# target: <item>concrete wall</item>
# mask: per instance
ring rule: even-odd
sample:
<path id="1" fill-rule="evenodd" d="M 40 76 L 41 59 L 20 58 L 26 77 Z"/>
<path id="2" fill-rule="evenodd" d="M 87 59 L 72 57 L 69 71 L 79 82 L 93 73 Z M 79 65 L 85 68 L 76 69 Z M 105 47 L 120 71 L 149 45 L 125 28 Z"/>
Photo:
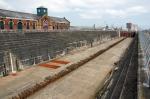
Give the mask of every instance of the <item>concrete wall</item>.
<path id="1" fill-rule="evenodd" d="M 49 60 L 50 59 L 54 58 L 58 55 L 62 54 L 63 53 L 67 53 L 71 50 L 77 48 L 75 47 L 79 47 L 87 45 L 92 46 L 94 43 L 95 42 L 104 40 L 118 36 L 118 33 L 115 31 L 74 31 L 70 32 L 56 32 L 50 33 L 46 32 L 36 33 L 0 33 L 0 75 L 5 75 L 11 72 L 22 69 L 29 66 L 40 63 L 40 62 Z"/>

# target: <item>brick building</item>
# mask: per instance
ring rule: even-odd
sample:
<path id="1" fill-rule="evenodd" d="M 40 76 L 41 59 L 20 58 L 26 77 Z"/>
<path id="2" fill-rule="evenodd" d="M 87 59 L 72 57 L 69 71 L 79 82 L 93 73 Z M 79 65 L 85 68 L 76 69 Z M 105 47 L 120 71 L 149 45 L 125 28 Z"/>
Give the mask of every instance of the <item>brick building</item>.
<path id="1" fill-rule="evenodd" d="M 70 27 L 70 23 L 65 17 L 63 18 L 48 16 L 48 9 L 43 7 L 38 7 L 37 10 L 37 14 L 35 14 L 20 12 L 12 11 L 8 10 L 0 9 L 0 30 L 50 30 L 65 29 L 69 29 Z"/>

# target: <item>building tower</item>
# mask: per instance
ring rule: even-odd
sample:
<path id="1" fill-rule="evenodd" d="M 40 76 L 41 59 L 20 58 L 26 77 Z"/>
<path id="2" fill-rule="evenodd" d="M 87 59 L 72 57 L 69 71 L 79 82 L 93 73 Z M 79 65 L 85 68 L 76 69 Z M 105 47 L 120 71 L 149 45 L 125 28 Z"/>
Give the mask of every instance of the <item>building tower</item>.
<path id="1" fill-rule="evenodd" d="M 37 16 L 40 16 L 41 17 L 45 15 L 48 15 L 48 9 L 42 6 L 40 7 L 38 7 L 37 10 Z"/>
<path id="2" fill-rule="evenodd" d="M 129 31 L 133 30 L 132 29 L 132 23 L 126 23 L 126 27 L 128 30 Z"/>

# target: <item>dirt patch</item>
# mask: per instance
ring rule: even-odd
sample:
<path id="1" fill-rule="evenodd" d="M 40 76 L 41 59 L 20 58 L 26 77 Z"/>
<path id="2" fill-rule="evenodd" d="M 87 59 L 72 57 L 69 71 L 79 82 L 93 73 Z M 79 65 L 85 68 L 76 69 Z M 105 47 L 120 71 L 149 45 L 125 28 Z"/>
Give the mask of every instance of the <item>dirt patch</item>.
<path id="1" fill-rule="evenodd" d="M 57 60 L 53 60 L 50 62 L 62 64 L 66 64 L 71 63 L 69 61 Z"/>
<path id="2" fill-rule="evenodd" d="M 56 69 L 60 67 L 60 66 L 52 64 L 39 64 L 39 66 L 50 68 Z"/>

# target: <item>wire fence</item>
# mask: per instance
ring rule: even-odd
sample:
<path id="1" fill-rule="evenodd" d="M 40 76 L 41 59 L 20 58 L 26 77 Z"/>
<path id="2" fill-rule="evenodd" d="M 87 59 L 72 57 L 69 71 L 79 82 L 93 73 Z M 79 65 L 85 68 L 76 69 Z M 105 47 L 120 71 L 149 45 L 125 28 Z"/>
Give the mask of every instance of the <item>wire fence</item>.
<path id="1" fill-rule="evenodd" d="M 146 77 L 144 78 L 146 78 L 144 82 L 144 85 L 149 87 L 150 85 L 150 32 L 142 32 L 140 33 L 139 34 L 139 39 L 141 48 L 143 53 L 143 58 L 144 62 L 143 66 L 144 64 L 144 68 L 143 68 L 146 75 L 145 74 Z"/>

